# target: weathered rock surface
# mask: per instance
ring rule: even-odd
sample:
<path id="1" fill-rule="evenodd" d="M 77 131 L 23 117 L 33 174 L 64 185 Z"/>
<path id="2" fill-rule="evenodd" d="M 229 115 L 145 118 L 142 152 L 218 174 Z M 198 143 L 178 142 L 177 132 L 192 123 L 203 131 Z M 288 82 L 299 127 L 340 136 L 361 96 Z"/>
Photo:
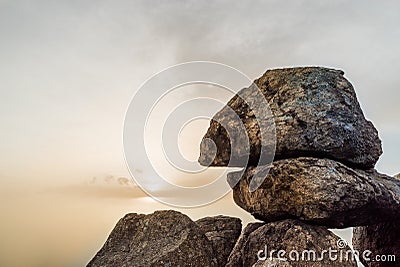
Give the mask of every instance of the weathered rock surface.
<path id="1" fill-rule="evenodd" d="M 230 254 L 228 259 L 228 263 L 241 263 L 243 258 L 242 253 L 242 249 L 245 245 L 248 239 L 248 236 L 258 228 L 265 224 L 264 223 L 258 222 L 254 223 L 249 223 L 242 231 L 239 238 Z"/>
<path id="2" fill-rule="evenodd" d="M 196 223 L 202 230 L 206 236 L 212 243 L 216 257 L 220 266 L 225 266 L 228 258 L 238 238 L 241 233 L 242 227 L 241 220 L 237 218 L 225 216 L 216 216 L 214 217 L 207 217 L 197 220 Z"/>
<path id="3" fill-rule="evenodd" d="M 254 265 L 253 263 L 252 267 L 291 267 L 294 265 L 291 265 L 288 261 L 284 261 L 274 258 L 271 259 L 269 258 L 263 261 L 257 261 Z"/>
<path id="4" fill-rule="evenodd" d="M 400 226 L 399 224 L 400 216 L 392 221 L 369 226 L 357 227 L 353 229 L 353 245 L 354 249 L 359 251 L 361 256 L 366 249 L 372 251 L 371 255 L 365 255 L 369 258 L 366 259 L 360 256 L 361 262 L 367 267 L 376 267 L 399 266 L 400 254 Z M 379 261 L 375 261 L 375 256 L 379 255 Z M 374 217 L 374 214 L 370 215 Z"/>
<path id="5" fill-rule="evenodd" d="M 359 251 L 360 255 L 365 251 L 367 250 L 371 251 L 371 255 L 366 255 L 367 259 L 362 256 L 360 256 L 360 261 L 367 267 L 382 267 L 399 266 L 398 262 L 400 258 L 400 226 L 399 224 L 400 216 L 396 217 L 384 218 L 391 220 L 377 224 L 359 227 L 355 227 L 353 230 L 353 245 L 354 249 Z M 376 261 L 375 257 L 379 255 L 381 261 Z M 400 174 L 394 176 L 396 179 L 400 179 Z M 382 254 L 385 260 L 382 262 Z"/>
<path id="6" fill-rule="evenodd" d="M 230 256 L 226 266 L 242 267 L 251 266 L 292 266 L 296 267 L 311 266 L 317 267 L 334 266 L 342 267 L 351 266 L 357 266 L 352 257 L 348 257 L 347 261 L 344 255 L 340 262 L 339 254 L 341 252 L 337 252 L 338 259 L 335 261 L 329 259 L 329 255 L 324 253 L 322 258 L 322 250 L 339 250 L 343 249 L 343 255 L 347 254 L 344 251 L 351 249 L 347 246 L 344 248 L 338 247 L 337 243 L 339 238 L 336 236 L 325 227 L 321 226 L 311 226 L 299 221 L 293 220 L 285 220 L 264 224 L 251 224 L 245 228 Z M 278 256 L 288 259 L 286 263 L 280 262 L 276 265 L 279 250 L 284 250 L 286 254 Z M 312 253 L 302 251 L 314 251 L 317 259 L 322 259 L 319 261 L 312 261 L 314 257 Z M 265 250 L 267 253 L 266 259 L 259 259 L 258 254 L 261 249 L 260 257 L 265 256 Z M 297 256 L 295 252 L 290 251 L 296 250 L 299 256 L 297 261 Z M 271 255 L 273 260 L 267 260 Z"/>
<path id="7" fill-rule="evenodd" d="M 373 170 L 365 171 L 352 169 L 341 163 L 328 159 L 302 157 L 300 158 L 279 160 L 272 164 L 268 174 L 268 165 L 257 168 L 251 167 L 247 168 L 243 176 L 233 189 L 234 201 L 242 208 L 250 213 L 256 218 L 268 222 L 291 218 L 296 218 L 312 224 L 324 225 L 333 228 L 344 228 L 354 226 L 369 225 L 381 222 L 384 218 L 392 218 L 400 215 L 400 180 L 381 174 Z M 257 190 L 250 192 L 248 188 L 251 179 L 265 179 Z M 237 181 L 240 172 L 228 173 L 228 182 L 232 180 Z"/>
<path id="8" fill-rule="evenodd" d="M 275 159 L 280 159 L 304 156 L 335 159 L 349 166 L 356 166 L 362 169 L 373 168 L 382 152 L 381 143 L 377 131 L 371 122 L 365 119 L 359 104 L 353 87 L 350 82 L 343 77 L 344 73 L 339 70 L 317 67 L 300 67 L 293 68 L 269 70 L 255 82 L 262 92 L 265 98 L 253 96 L 252 87 L 243 89 L 229 101 L 227 105 L 214 116 L 200 146 L 199 164 L 217 166 L 227 166 L 231 155 L 232 159 L 230 166 L 236 166 L 257 165 L 261 150 L 261 132 L 271 132 L 269 118 L 258 118 L 262 127 L 258 123 L 254 113 L 239 95 L 253 99 L 255 108 L 266 99 L 270 107 L 276 127 L 276 144 Z M 270 140 L 263 140 L 263 146 L 270 150 L 269 143 L 274 143 Z M 269 157 L 261 158 L 261 163 L 270 164 Z M 247 135 L 249 139 L 250 149 L 244 148 Z M 249 156 L 248 165 L 243 159 Z M 235 113 L 239 116 L 240 120 L 235 118 Z M 240 126 L 244 122 L 245 130 Z M 214 158 L 215 145 L 217 152 Z"/>
<path id="9" fill-rule="evenodd" d="M 147 215 L 131 213 L 126 215 L 120 220 L 112 231 L 105 244 L 90 262 L 86 266 L 177 266 L 218 266 L 217 260 L 211 243 L 204 234 L 200 227 L 187 216 L 175 211 L 157 211 L 152 214 Z"/>

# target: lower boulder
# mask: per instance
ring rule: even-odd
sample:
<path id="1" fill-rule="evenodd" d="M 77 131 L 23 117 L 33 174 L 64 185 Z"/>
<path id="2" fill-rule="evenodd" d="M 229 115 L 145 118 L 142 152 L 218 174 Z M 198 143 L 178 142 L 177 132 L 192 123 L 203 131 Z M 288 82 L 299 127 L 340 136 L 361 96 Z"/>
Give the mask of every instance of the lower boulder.
<path id="1" fill-rule="evenodd" d="M 229 256 L 227 264 L 231 264 L 240 263 L 243 261 L 242 249 L 247 241 L 250 234 L 258 228 L 262 226 L 264 224 L 262 223 L 257 222 L 255 223 L 250 223 L 242 230 L 241 234 Z"/>
<path id="2" fill-rule="evenodd" d="M 353 229 L 353 248 L 358 251 L 360 256 L 360 261 L 367 267 L 390 267 L 399 266 L 400 256 L 400 227 L 398 222 L 400 218 L 397 218 L 396 220 L 369 226 L 357 227 Z"/>
<path id="3" fill-rule="evenodd" d="M 296 220 L 282 220 L 284 221 L 273 222 L 265 224 L 260 223 L 256 224 L 249 224 L 243 231 L 228 260 L 227 266 L 237 267 L 258 266 L 282 266 L 305 267 L 305 266 L 320 267 L 328 266 L 339 267 L 358 266 L 350 249 L 345 242 L 335 235 L 325 227 L 321 226 L 312 226 Z"/>
<path id="4" fill-rule="evenodd" d="M 250 213 L 256 218 L 266 222 L 270 222 L 285 219 L 298 219 L 312 224 L 323 225 L 332 228 L 345 228 L 355 226 L 375 224 L 381 222 L 382 218 L 392 218 L 400 215 L 400 180 L 371 170 L 366 171 L 353 169 L 333 160 L 305 157 L 274 161 L 271 166 L 248 167 L 241 178 L 242 172 L 228 173 L 228 183 L 234 186 L 233 191 L 234 201 L 242 208 Z M 255 179 L 261 183 L 257 190 L 250 192 L 249 188 L 250 182 Z"/>
<path id="5" fill-rule="evenodd" d="M 95 256 L 88 264 L 89 267 L 108 266 L 193 266 L 219 266 L 215 252 L 214 252 L 212 243 L 205 235 L 202 229 L 186 215 L 176 211 L 169 210 L 167 211 L 157 211 L 148 215 L 132 213 L 126 215 L 120 220 L 112 231 L 105 244 Z"/>
<path id="6" fill-rule="evenodd" d="M 211 241 L 216 256 L 218 261 L 219 266 L 225 266 L 228 258 L 238 238 L 241 233 L 242 227 L 241 220 L 238 218 L 223 216 L 219 216 L 211 217 L 207 217 L 197 220 L 196 223 L 202 230 L 207 238 Z"/>

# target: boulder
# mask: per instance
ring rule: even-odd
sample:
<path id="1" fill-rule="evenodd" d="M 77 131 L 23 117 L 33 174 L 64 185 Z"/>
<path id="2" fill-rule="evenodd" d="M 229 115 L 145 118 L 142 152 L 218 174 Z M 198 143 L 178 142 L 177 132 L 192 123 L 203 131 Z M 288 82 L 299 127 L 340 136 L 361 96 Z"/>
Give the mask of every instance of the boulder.
<path id="1" fill-rule="evenodd" d="M 133 213 L 125 215 L 117 224 L 111 233 L 104 245 L 87 266 L 177 266 L 218 266 L 217 259 L 212 246 L 212 242 L 208 240 L 201 228 L 187 216 L 179 212 L 170 210 L 171 211 L 157 211 L 151 214 L 147 215 Z"/>
<path id="2" fill-rule="evenodd" d="M 385 218 L 387 221 L 378 224 L 358 227 L 353 228 L 353 239 L 352 241 L 354 249 L 358 251 L 360 255 L 360 261 L 367 267 L 386 267 L 397 266 L 396 262 L 400 259 L 400 227 L 398 221 L 400 220 L 400 216 L 396 217 Z M 362 253 L 367 250 L 372 251 L 370 255 L 363 256 Z M 400 179 L 400 174 L 393 176 L 397 179 Z M 379 261 L 376 261 L 376 256 L 379 256 Z"/>
<path id="3" fill-rule="evenodd" d="M 229 101 L 225 107 L 215 115 L 211 121 L 210 126 L 201 143 L 199 163 L 206 166 L 235 166 L 244 167 L 249 165 L 256 166 L 260 159 L 260 165 L 269 164 L 272 160 L 269 154 L 274 152 L 275 141 L 273 136 L 276 130 L 276 140 L 275 159 L 281 159 L 305 156 L 321 158 L 330 158 L 341 162 L 349 166 L 365 169 L 373 168 L 382 153 L 381 143 L 377 131 L 371 122 L 365 119 L 352 85 L 344 76 L 343 71 L 319 67 L 298 67 L 292 68 L 269 70 L 254 82 L 260 89 L 264 97 L 259 97 L 255 94 L 253 86 L 243 89 Z M 273 116 L 269 115 L 262 105 L 267 100 Z M 272 122 L 275 122 L 275 130 L 272 126 Z M 261 152 L 267 156 L 260 157 Z M 262 134 L 268 137 L 262 139 Z M 262 116 L 254 114 L 267 114 Z"/>
<path id="4" fill-rule="evenodd" d="M 241 233 L 242 227 L 241 220 L 237 218 L 225 216 L 220 215 L 220 216 L 211 217 L 207 217 L 197 220 L 196 223 L 201 229 L 205 234 L 205 235 L 211 242 L 213 246 L 215 254 L 218 260 L 219 266 L 225 266 L 228 258 L 238 238 Z"/>
<path id="5" fill-rule="evenodd" d="M 317 267 L 330 266 L 344 267 L 351 266 L 357 266 L 352 254 L 347 252 L 351 249 L 341 240 L 325 227 L 321 226 L 312 226 L 296 220 L 284 220 L 263 224 L 251 224 L 245 228 L 230 256 L 226 266 L 242 267 L 251 266 L 292 266 L 296 267 L 311 266 Z M 323 250 L 327 251 L 332 250 L 331 257 Z M 278 252 L 281 250 L 285 252 Z"/>
<path id="6" fill-rule="evenodd" d="M 257 222 L 255 223 L 249 223 L 242 231 L 239 238 L 236 243 L 229 256 L 228 261 L 231 265 L 235 263 L 242 263 L 243 261 L 243 253 L 242 248 L 244 248 L 245 244 L 245 243 L 248 239 L 248 236 L 258 228 L 265 224 L 263 223 Z"/>
<path id="7" fill-rule="evenodd" d="M 251 167 L 246 169 L 242 177 L 238 177 L 242 172 L 228 173 L 228 182 L 231 184 L 240 179 L 233 189 L 233 195 L 235 203 L 258 219 L 269 222 L 285 219 L 295 218 L 313 224 L 323 225 L 333 228 L 343 228 L 355 226 L 369 225 L 381 222 L 385 218 L 392 218 L 400 215 L 400 180 L 381 174 L 374 170 L 365 171 L 353 169 L 333 160 L 304 157 L 300 158 L 277 160 L 271 166 Z M 259 188 L 253 192 L 248 191 L 251 179 L 261 180 Z"/>
<path id="8" fill-rule="evenodd" d="M 399 266 L 400 254 L 400 228 L 399 223 L 400 217 L 394 219 L 395 220 L 374 225 L 353 228 L 353 248 L 358 251 L 360 255 L 360 261 L 367 267 L 390 267 Z M 363 252 L 367 250 L 371 251 L 371 254 L 367 254 L 366 258 L 362 256 Z M 377 261 L 376 256 L 378 256 L 379 261 Z"/>

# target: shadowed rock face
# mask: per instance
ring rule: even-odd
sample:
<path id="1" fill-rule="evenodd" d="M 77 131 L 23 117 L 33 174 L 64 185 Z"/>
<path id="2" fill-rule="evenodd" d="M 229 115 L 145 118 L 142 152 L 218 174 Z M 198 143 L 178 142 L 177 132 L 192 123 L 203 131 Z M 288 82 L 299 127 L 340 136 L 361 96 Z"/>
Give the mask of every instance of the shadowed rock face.
<path id="1" fill-rule="evenodd" d="M 395 256 L 395 261 L 391 260 L 391 261 L 380 262 L 372 261 L 367 261 L 364 258 L 360 257 L 361 262 L 367 267 L 390 267 L 399 266 L 400 254 L 400 228 L 399 224 L 400 216 L 394 219 L 393 221 L 379 224 L 361 227 L 357 227 L 353 229 L 353 247 L 361 253 L 366 250 L 370 250 L 372 255 L 368 255 L 370 259 L 374 259 L 375 255 L 385 255 L 387 258 L 390 254 Z"/>
<path id="2" fill-rule="evenodd" d="M 400 216 L 396 217 L 388 217 L 389 221 L 373 225 L 358 227 L 353 228 L 353 247 L 361 253 L 366 250 L 369 250 L 373 253 L 368 257 L 373 260 L 376 255 L 386 255 L 386 261 L 369 261 L 360 256 L 361 262 L 367 267 L 393 267 L 399 265 L 400 255 L 400 224 L 399 226 Z M 400 181 L 400 174 L 393 176 Z M 388 257 L 394 256 L 395 262 L 392 257 L 390 261 L 389 262 Z"/>
<path id="3" fill-rule="evenodd" d="M 332 160 L 302 157 L 304 158 L 288 159 L 275 161 L 271 166 L 268 174 L 268 166 L 247 168 L 242 178 L 233 189 L 234 201 L 242 208 L 250 213 L 256 218 L 268 222 L 285 219 L 294 218 L 313 224 L 323 225 L 334 228 L 344 228 L 353 226 L 368 225 L 381 222 L 383 218 L 392 218 L 400 215 L 400 180 L 381 174 L 373 170 L 367 171 L 351 169 L 343 164 Z M 259 188 L 251 193 L 248 188 L 251 179 L 265 179 Z M 228 180 L 236 180 L 241 173 L 228 173 Z"/>
<path id="4" fill-rule="evenodd" d="M 187 216 L 175 211 L 157 211 L 152 214 L 147 215 L 139 214 L 128 214 L 119 221 L 111 233 L 104 245 L 87 266 L 176 266 L 218 266 L 217 258 L 213 250 L 212 243 L 204 234 L 200 227 Z"/>
<path id="5" fill-rule="evenodd" d="M 232 153 L 231 166 L 257 165 L 260 156 L 261 148 L 265 146 L 269 151 L 274 152 L 271 147 L 272 139 L 271 120 L 275 122 L 276 132 L 276 144 L 275 159 L 280 159 L 304 156 L 335 159 L 349 166 L 355 166 L 362 169 L 373 168 L 382 152 L 381 143 L 377 131 L 371 122 L 366 120 L 358 102 L 353 86 L 344 77 L 342 71 L 318 67 L 303 67 L 283 69 L 269 70 L 261 77 L 255 81 L 265 98 L 259 97 L 254 99 L 253 106 L 258 107 L 257 102 L 267 101 L 273 115 L 273 119 L 267 117 L 260 119 L 261 128 L 254 113 L 239 95 L 253 94 L 248 87 L 242 90 L 228 102 L 227 106 L 214 116 L 200 146 L 200 154 L 199 161 L 201 165 L 222 166 L 227 166 Z M 269 140 L 261 140 L 260 127 L 262 132 L 267 132 Z M 249 149 L 245 148 L 245 135 L 249 138 Z M 269 164 L 268 158 L 260 160 L 262 164 Z M 234 113 L 239 116 L 240 120 L 234 118 Z M 248 164 L 242 159 L 249 157 Z M 239 126 L 243 121 L 245 130 Z M 215 145 L 217 152 L 214 158 Z"/>
<path id="6" fill-rule="evenodd" d="M 258 222 L 254 223 L 249 223 L 242 231 L 239 238 L 236 243 L 231 253 L 230 254 L 227 262 L 228 264 L 227 266 L 234 264 L 240 264 L 237 266 L 241 266 L 243 259 L 242 253 L 242 249 L 245 245 L 248 239 L 248 236 L 254 231 L 258 228 L 265 224 L 264 223 Z"/>
<path id="7" fill-rule="evenodd" d="M 341 250 L 337 245 L 339 238 L 336 236 L 325 227 L 321 226 L 311 226 L 295 220 L 284 220 L 276 222 L 264 224 L 249 224 L 244 230 L 230 256 L 226 266 L 238 267 L 257 266 L 292 266 L 296 267 L 311 266 L 317 267 L 334 266 L 340 267 L 357 266 L 355 261 L 351 258 L 347 262 L 344 257 L 342 262 L 329 260 L 329 255 L 325 255 L 322 261 L 307 261 L 307 254 L 304 261 L 301 260 L 301 255 L 304 250 L 310 250 L 315 251 L 316 255 L 321 255 L 322 251 L 332 249 Z M 265 246 L 267 246 L 268 259 L 273 249 L 276 253 L 271 255 L 277 257 L 277 251 L 282 250 L 286 252 L 287 263 L 278 263 L 278 265 L 272 265 L 278 262 L 275 258 L 270 261 L 259 260 L 257 255 L 260 250 L 265 250 Z M 300 255 L 299 261 L 291 261 L 289 255 L 292 250 L 298 251 Z M 345 251 L 351 249 L 347 246 L 343 251 L 343 255 L 345 255 Z M 261 256 L 265 256 L 262 252 Z"/>
<path id="8" fill-rule="evenodd" d="M 241 232 L 242 228 L 241 220 L 238 218 L 229 217 L 225 216 L 216 216 L 214 217 L 207 217 L 197 220 L 196 223 L 202 230 L 206 236 L 212 243 L 216 257 L 220 266 L 225 266 L 226 262 Z"/>

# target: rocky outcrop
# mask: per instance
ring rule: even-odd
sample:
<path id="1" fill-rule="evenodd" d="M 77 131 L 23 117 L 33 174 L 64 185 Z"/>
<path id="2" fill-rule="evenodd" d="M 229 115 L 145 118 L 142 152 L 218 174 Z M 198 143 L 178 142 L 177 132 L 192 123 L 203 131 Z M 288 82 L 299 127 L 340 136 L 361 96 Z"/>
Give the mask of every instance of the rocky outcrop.
<path id="1" fill-rule="evenodd" d="M 202 229 L 187 216 L 176 211 L 157 211 L 151 214 L 147 215 L 133 213 L 125 215 L 117 224 L 111 233 L 104 245 L 87 266 L 97 267 L 98 266 L 148 266 L 219 266 L 215 252 L 214 252 L 212 243 L 205 235 Z"/>
<path id="2" fill-rule="evenodd" d="M 216 216 L 214 217 L 207 217 L 197 220 L 196 223 L 201 229 L 205 234 L 205 235 L 211 242 L 216 256 L 219 264 L 219 266 L 225 266 L 227 260 L 238 238 L 241 233 L 242 227 L 241 220 L 237 218 L 225 216 Z"/>
<path id="3" fill-rule="evenodd" d="M 361 248 L 382 246 L 382 250 L 375 249 L 379 252 L 397 252 L 398 237 L 395 233 L 390 238 L 382 237 L 388 235 L 388 231 L 398 231 L 392 220 L 400 217 L 400 180 L 379 173 L 373 168 L 382 152 L 381 143 L 377 131 L 371 122 L 365 119 L 359 104 L 353 87 L 340 70 L 317 67 L 302 67 L 270 70 L 253 83 L 261 90 L 256 90 L 254 85 L 244 88 L 228 102 L 226 106 L 214 116 L 200 146 L 199 163 L 203 165 L 246 167 L 241 171 L 228 174 L 228 182 L 233 189 L 234 202 L 258 219 L 268 223 L 263 226 L 252 224 L 244 230 L 229 258 L 228 266 L 297 266 L 295 262 L 282 262 L 275 258 L 260 262 L 254 258 L 256 244 L 267 241 L 271 244 L 301 246 L 310 239 L 317 246 L 327 245 L 314 234 L 319 231 L 326 231 L 322 235 L 328 236 L 326 227 L 343 228 L 354 226 L 366 226 L 355 229 L 355 244 Z M 339 262 L 319 265 L 305 263 L 298 266 L 345 266 Z M 297 230 L 301 233 L 308 232 L 298 236 L 286 234 Z M 270 110 L 264 106 L 268 103 Z M 270 156 L 275 152 L 275 157 Z"/>
<path id="4" fill-rule="evenodd" d="M 379 173 L 373 168 L 382 151 L 377 131 L 371 122 L 365 119 L 352 86 L 342 71 L 318 67 L 302 67 L 285 69 L 269 70 L 255 82 L 261 91 L 253 85 L 241 90 L 211 121 L 210 126 L 201 143 L 199 162 L 203 165 L 244 167 L 241 171 L 228 174 L 228 182 L 233 188 L 234 201 L 242 208 L 264 222 L 249 224 L 240 234 L 241 226 L 240 220 L 224 216 L 208 217 L 194 222 L 185 215 L 174 211 L 159 211 L 149 215 L 129 214 L 119 221 L 102 248 L 87 266 L 225 266 L 283 266 L 288 267 L 357 266 L 348 246 L 328 229 L 362 226 L 354 230 L 354 247 L 359 250 L 371 249 L 375 254 L 395 255 L 399 253 L 399 229 L 396 223 L 400 217 L 400 180 Z M 368 266 L 395 266 L 379 264 L 372 262 L 366 262 Z"/>
<path id="5" fill-rule="evenodd" d="M 352 256 L 345 258 L 346 251 L 351 249 L 347 246 L 342 246 L 337 242 L 341 240 L 325 227 L 321 226 L 312 226 L 296 220 L 284 220 L 263 224 L 251 224 L 245 228 L 230 256 L 226 266 L 242 267 L 251 266 L 292 266 L 296 267 L 311 266 L 317 267 L 330 266 L 344 267 L 349 266 L 357 266 L 355 261 Z M 336 250 L 337 259 L 330 258 L 328 254 L 323 254 L 322 250 Z M 278 257 L 287 259 L 287 262 L 281 262 Z M 284 253 L 277 253 L 282 249 Z M 338 256 L 342 254 L 342 259 Z"/>
<path id="6" fill-rule="evenodd" d="M 354 228 L 353 233 L 353 245 L 354 249 L 360 252 L 360 256 L 364 251 L 368 250 L 372 253 L 365 256 L 368 258 L 360 257 L 361 262 L 367 267 L 390 267 L 399 266 L 400 254 L 400 228 L 399 224 L 400 216 L 396 218 L 390 217 L 385 219 L 392 219 L 392 220 L 384 223 Z"/>
<path id="7" fill-rule="evenodd" d="M 400 216 L 400 180 L 381 174 L 373 170 L 366 171 L 352 169 L 334 160 L 302 157 L 303 158 L 287 159 L 275 161 L 271 166 L 256 167 L 248 167 L 241 180 L 233 189 L 234 202 L 258 219 L 268 222 L 284 219 L 295 218 L 314 224 L 323 225 L 334 228 L 342 228 L 354 226 L 376 224 L 384 218 L 391 218 L 395 216 Z M 254 192 L 249 191 L 249 184 L 252 179 L 260 179 L 264 180 L 260 187 Z M 241 179 L 235 175 L 241 175 L 241 172 L 228 174 L 228 181 Z"/>
<path id="8" fill-rule="evenodd" d="M 254 82 L 260 89 L 265 98 L 253 96 L 254 92 L 251 87 L 243 89 L 228 102 L 227 106 L 215 115 L 201 144 L 199 162 L 204 165 L 221 166 L 227 166 L 232 155 L 231 166 L 257 165 L 262 147 L 261 132 L 274 133 L 271 129 L 270 117 L 256 118 L 255 113 L 243 99 L 253 99 L 252 107 L 259 107 L 261 102 L 267 100 L 275 122 L 276 134 L 276 144 L 275 159 L 280 159 L 304 156 L 333 159 L 348 165 L 363 169 L 373 168 L 382 152 L 381 143 L 377 131 L 371 122 L 366 120 L 360 107 L 353 87 L 348 80 L 344 78 L 343 71 L 319 67 L 300 67 L 283 69 L 269 70 Z M 249 140 L 249 149 L 245 148 L 246 135 Z M 250 157 L 248 162 L 242 163 L 245 157 Z M 214 158 L 215 145 L 218 152 Z M 261 164 L 270 164 L 262 159 Z"/>

